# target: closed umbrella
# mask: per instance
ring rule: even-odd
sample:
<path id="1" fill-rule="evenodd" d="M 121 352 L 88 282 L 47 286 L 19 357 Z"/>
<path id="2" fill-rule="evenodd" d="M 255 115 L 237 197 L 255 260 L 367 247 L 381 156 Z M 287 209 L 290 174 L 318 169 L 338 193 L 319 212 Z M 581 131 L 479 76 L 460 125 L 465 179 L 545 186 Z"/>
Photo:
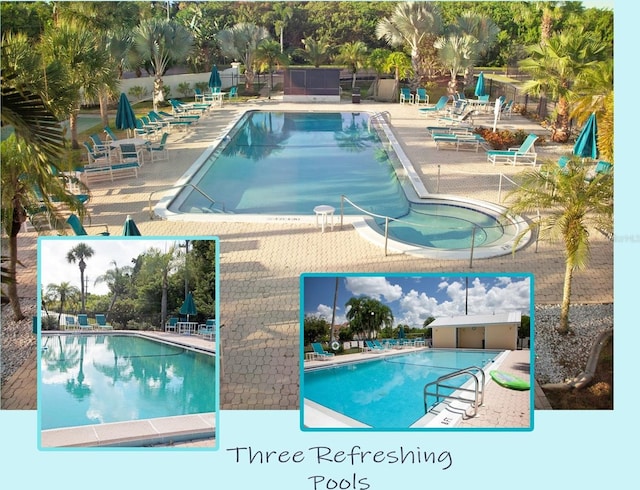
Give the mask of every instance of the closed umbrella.
<path id="1" fill-rule="evenodd" d="M 116 121 L 115 119 L 116 128 L 120 130 L 127 130 L 128 134 L 131 130 L 136 128 L 136 119 L 135 114 L 127 97 L 125 93 L 121 93 L 116 114 Z"/>
<path id="2" fill-rule="evenodd" d="M 189 321 L 189 317 L 197 314 L 197 309 L 191 291 L 186 296 L 184 301 L 180 309 L 180 314 L 187 316 L 187 321 Z"/>
<path id="3" fill-rule="evenodd" d="M 574 155 L 584 158 L 590 158 L 594 160 L 598 158 L 597 139 L 597 122 L 595 113 L 592 113 L 582 129 L 577 139 L 573 149 Z"/>
<path id="4" fill-rule="evenodd" d="M 215 88 L 221 88 L 222 82 L 221 84 L 221 79 L 216 65 L 213 65 L 208 84 L 209 88 L 213 90 Z"/>
<path id="5" fill-rule="evenodd" d="M 476 85 L 475 90 L 475 94 L 477 97 L 486 95 L 485 93 L 485 89 L 484 76 L 483 72 L 480 72 Z"/>
<path id="6" fill-rule="evenodd" d="M 123 230 L 123 236 L 142 236 L 136 224 L 129 214 L 127 217 L 124 223 Z"/>

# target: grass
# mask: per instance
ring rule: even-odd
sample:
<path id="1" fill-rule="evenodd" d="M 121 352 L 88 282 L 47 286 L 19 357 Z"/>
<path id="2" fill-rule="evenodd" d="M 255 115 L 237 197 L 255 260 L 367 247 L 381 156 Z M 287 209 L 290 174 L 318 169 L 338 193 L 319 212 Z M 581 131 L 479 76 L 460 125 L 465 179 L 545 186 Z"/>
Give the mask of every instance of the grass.
<path id="1" fill-rule="evenodd" d="M 613 338 L 611 338 L 607 344 L 602 348 L 593 382 L 587 387 L 580 390 L 560 391 L 546 391 L 545 394 L 553 409 L 558 410 L 613 410 Z"/>

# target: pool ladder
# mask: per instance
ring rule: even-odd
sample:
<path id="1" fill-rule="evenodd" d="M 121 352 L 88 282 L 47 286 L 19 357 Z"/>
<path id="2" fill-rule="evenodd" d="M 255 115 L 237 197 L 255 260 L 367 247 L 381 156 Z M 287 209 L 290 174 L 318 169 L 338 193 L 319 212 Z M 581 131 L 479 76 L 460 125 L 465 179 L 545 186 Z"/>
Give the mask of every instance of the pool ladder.
<path id="1" fill-rule="evenodd" d="M 463 401 L 468 403 L 472 402 L 473 413 L 469 417 L 475 417 L 479 406 L 483 405 L 485 378 L 485 374 L 483 370 L 476 366 L 472 366 L 441 376 L 436 380 L 426 384 L 423 389 L 424 413 L 428 413 L 429 406 L 427 400 L 430 395 L 436 397 L 436 404 L 443 398 Z M 474 388 L 465 388 L 443 384 L 447 381 L 462 376 L 470 376 L 474 382 Z M 450 395 L 445 395 L 440 393 L 440 388 L 446 388 L 455 390 L 454 393 L 462 391 L 473 393 L 473 400 L 462 396 Z M 428 390 L 435 385 L 435 393 Z M 479 381 L 478 374 L 481 376 Z"/>
<path id="2" fill-rule="evenodd" d="M 182 189 L 186 187 L 190 187 L 196 191 L 200 194 L 207 200 L 211 203 L 207 209 L 211 209 L 217 202 L 197 186 L 191 183 L 186 183 L 184 184 L 174 186 L 155 190 L 150 193 L 148 199 L 150 218 L 152 221 L 154 218 L 154 214 L 152 204 L 152 199 L 153 195 L 159 192 L 165 192 L 169 190 Z M 224 203 L 221 203 L 222 207 L 222 212 L 225 212 L 225 208 Z"/>

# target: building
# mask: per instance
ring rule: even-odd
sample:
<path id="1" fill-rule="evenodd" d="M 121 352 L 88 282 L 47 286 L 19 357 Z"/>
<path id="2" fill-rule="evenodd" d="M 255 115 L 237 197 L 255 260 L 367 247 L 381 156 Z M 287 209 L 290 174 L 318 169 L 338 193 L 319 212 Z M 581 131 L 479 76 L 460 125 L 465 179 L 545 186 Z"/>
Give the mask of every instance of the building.
<path id="1" fill-rule="evenodd" d="M 521 323 L 521 312 L 503 312 L 490 315 L 467 315 L 438 318 L 429 325 L 432 330 L 432 347 L 437 348 L 460 348 L 491 349 L 502 349 L 517 350 L 518 329 Z"/>

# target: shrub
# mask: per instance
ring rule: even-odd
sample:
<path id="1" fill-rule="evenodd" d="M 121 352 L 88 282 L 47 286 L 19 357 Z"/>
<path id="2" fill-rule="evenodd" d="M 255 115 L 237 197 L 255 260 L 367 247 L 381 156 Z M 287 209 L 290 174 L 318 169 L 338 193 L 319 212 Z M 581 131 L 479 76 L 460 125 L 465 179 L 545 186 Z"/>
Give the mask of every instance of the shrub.
<path id="1" fill-rule="evenodd" d="M 148 92 L 146 88 L 141 86 L 134 86 L 129 89 L 128 94 L 131 97 L 136 100 L 140 100 L 148 95 Z"/>
<path id="2" fill-rule="evenodd" d="M 183 97 L 187 97 L 187 96 L 192 94 L 192 90 L 191 85 L 189 82 L 182 82 L 178 85 L 177 89 L 178 93 L 180 93 Z"/>

